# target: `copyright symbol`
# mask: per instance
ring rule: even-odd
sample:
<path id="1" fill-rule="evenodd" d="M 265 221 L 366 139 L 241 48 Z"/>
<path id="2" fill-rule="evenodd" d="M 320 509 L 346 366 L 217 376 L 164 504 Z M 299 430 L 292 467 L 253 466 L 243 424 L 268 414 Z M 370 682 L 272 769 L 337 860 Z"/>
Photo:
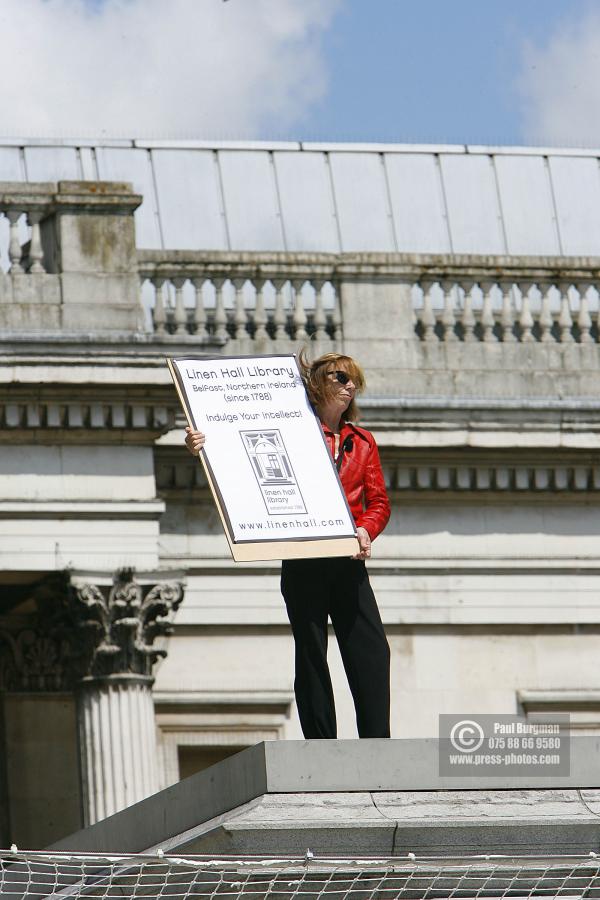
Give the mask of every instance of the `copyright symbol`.
<path id="1" fill-rule="evenodd" d="M 460 752 L 465 753 L 471 753 L 477 751 L 481 746 L 484 740 L 484 732 L 482 727 L 476 721 L 470 720 L 461 720 L 452 727 L 450 734 L 450 740 L 454 748 Z"/>

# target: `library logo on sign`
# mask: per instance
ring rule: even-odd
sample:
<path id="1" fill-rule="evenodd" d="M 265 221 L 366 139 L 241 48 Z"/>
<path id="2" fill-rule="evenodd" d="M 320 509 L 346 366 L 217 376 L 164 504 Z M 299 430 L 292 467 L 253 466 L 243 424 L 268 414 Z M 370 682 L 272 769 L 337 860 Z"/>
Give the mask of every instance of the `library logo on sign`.
<path id="1" fill-rule="evenodd" d="M 240 436 L 243 442 L 269 515 L 303 514 L 307 512 L 282 436 L 278 429 L 241 431 Z"/>

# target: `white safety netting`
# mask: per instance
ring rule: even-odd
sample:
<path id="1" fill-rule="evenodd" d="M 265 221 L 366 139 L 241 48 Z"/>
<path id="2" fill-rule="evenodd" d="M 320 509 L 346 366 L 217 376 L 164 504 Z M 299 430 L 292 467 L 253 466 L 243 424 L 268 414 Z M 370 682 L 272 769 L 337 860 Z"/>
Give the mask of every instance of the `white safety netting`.
<path id="1" fill-rule="evenodd" d="M 277 900 L 333 898 L 355 900 L 431 900 L 446 898 L 461 900 L 492 900 L 536 898 L 600 898 L 600 859 L 593 854 L 583 857 L 523 857 L 483 856 L 455 858 L 441 857 L 347 858 L 316 857 L 309 853 L 303 858 L 227 857 L 148 855 L 53 854 L 44 852 L 0 851 L 0 896 L 3 900 L 86 897 L 95 898 L 167 898 L 171 900 L 237 899 L 242 898 Z"/>

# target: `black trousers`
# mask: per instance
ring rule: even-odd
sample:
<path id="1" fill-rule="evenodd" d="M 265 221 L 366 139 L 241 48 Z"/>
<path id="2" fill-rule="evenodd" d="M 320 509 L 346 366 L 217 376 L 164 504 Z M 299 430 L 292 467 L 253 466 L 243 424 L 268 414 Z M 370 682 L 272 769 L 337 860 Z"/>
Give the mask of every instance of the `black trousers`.
<path id="1" fill-rule="evenodd" d="M 305 738 L 336 738 L 337 730 L 334 699 L 327 659 L 327 632 L 329 615 L 335 632 L 355 706 L 359 737 L 389 737 L 390 677 L 390 651 L 364 562 L 345 558 L 316 559 L 283 561 L 281 587 L 295 641 L 295 692 L 301 725 Z"/>

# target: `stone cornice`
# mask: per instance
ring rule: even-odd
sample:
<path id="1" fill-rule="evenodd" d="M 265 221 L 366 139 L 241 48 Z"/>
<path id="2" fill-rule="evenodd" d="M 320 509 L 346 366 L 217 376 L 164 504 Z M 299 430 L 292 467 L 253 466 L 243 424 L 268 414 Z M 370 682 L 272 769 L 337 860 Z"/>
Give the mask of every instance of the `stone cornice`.
<path id="1" fill-rule="evenodd" d="M 562 450 L 530 448 L 507 448 L 501 447 L 475 450 L 471 447 L 456 449 L 451 453 L 441 450 L 389 447 L 382 448 L 381 457 L 388 491 L 393 495 L 454 494 L 559 494 L 583 497 L 600 492 L 600 456 L 588 450 Z M 174 445 L 156 449 L 156 478 L 158 493 L 167 498 L 192 499 L 199 491 L 209 499 L 208 488 L 202 467 L 193 458 L 188 456 L 182 444 L 180 448 Z"/>
<path id="2" fill-rule="evenodd" d="M 583 464 L 566 464 L 554 463 L 526 465 L 515 463 L 468 463 L 465 459 L 465 464 L 456 463 L 448 464 L 397 464 L 384 466 L 388 488 L 391 492 L 482 493 L 531 493 L 535 494 L 556 493 L 581 495 L 600 492 L 600 465 L 587 462 Z"/>
<path id="3" fill-rule="evenodd" d="M 139 249 L 138 254 L 140 271 L 150 277 L 168 274 L 176 270 L 179 275 L 189 274 L 201 269 L 207 274 L 228 273 L 230 269 L 247 268 L 250 275 L 267 277 L 287 272 L 293 276 L 307 271 L 313 278 L 319 275 L 330 276 L 334 279 L 341 277 L 386 275 L 398 277 L 425 278 L 434 275 L 464 278 L 467 274 L 487 279 L 494 277 L 525 279 L 571 278 L 584 279 L 598 278 L 600 274 L 600 257 L 482 255 L 474 254 L 418 254 L 377 252 L 349 253 L 255 252 L 169 250 L 150 250 Z"/>
<path id="4" fill-rule="evenodd" d="M 600 491 L 600 458 L 596 449 L 535 446 L 505 446 L 497 434 L 497 446 L 489 443 L 487 447 L 421 448 L 384 447 L 381 454 L 388 490 L 393 493 L 515 494 L 560 494 L 582 496 Z"/>
<path id="5" fill-rule="evenodd" d="M 168 409 L 162 406 L 116 403 L 92 403 L 88 404 L 76 403 L 62 404 L 49 402 L 45 404 L 34 405 L 8 404 L 4 406 L 4 427 L 87 428 L 115 428 L 163 430 L 173 423 Z"/>
<path id="6" fill-rule="evenodd" d="M 557 689 L 517 690 L 518 701 L 526 712 L 546 712 L 555 711 L 594 710 L 600 714 L 600 688 L 582 688 L 578 689 Z"/>
<path id="7" fill-rule="evenodd" d="M 63 433 L 89 440 L 96 440 L 99 433 L 116 436 L 122 441 L 134 441 L 154 439 L 174 427 L 179 405 L 173 390 L 167 385 L 149 389 L 140 386 L 88 385 L 79 387 L 64 385 L 20 385 L 5 386 L 0 392 L 0 440 L 13 441 L 18 436 L 40 430 L 58 435 Z"/>
<path id="8" fill-rule="evenodd" d="M 162 500 L 128 501 L 47 500 L 16 500 L 0 500 L 0 517 L 5 520 L 12 519 L 27 519 L 76 520 L 80 522 L 84 520 L 110 520 L 114 522 L 120 518 L 155 521 L 165 512 L 165 504 Z"/>
<path id="9" fill-rule="evenodd" d="M 4 211 L 15 210 L 19 212 L 39 210 L 46 214 L 59 208 L 63 211 L 94 212 L 121 210 L 125 212 L 133 212 L 142 202 L 142 196 L 132 193 L 131 185 L 122 182 L 82 181 L 59 181 L 58 183 L 50 182 L 0 182 L 0 208 Z"/>
<path id="10" fill-rule="evenodd" d="M 600 413 L 600 399 L 594 396 L 569 397 L 493 397 L 427 396 L 388 397 L 367 397 L 359 399 L 359 407 L 373 415 L 379 410 L 421 410 L 444 411 L 448 409 L 467 412 L 480 411 L 505 411 L 524 410 L 540 412 L 557 411 L 581 411 Z"/>

